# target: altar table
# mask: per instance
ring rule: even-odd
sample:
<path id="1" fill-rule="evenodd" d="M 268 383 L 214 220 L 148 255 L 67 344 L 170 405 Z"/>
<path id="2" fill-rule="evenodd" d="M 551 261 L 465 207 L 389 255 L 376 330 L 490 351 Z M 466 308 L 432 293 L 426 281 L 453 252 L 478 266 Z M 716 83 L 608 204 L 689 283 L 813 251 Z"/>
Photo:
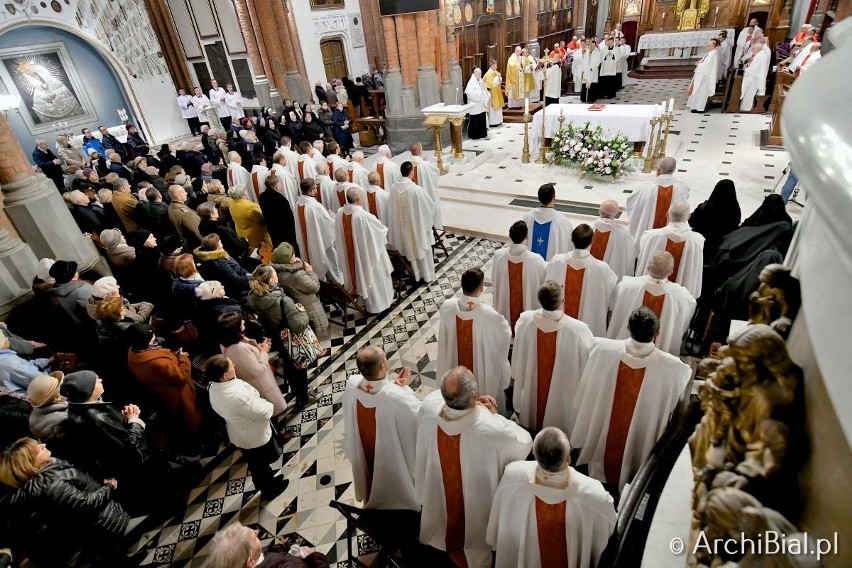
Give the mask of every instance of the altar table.
<path id="1" fill-rule="evenodd" d="M 637 47 L 637 51 L 645 49 L 653 50 L 658 49 L 684 48 L 701 47 L 705 46 L 711 38 L 718 38 L 719 34 L 724 28 L 703 28 L 705 29 L 663 32 L 647 32 L 640 36 Z M 727 29 L 728 37 L 732 42 L 736 41 L 733 29 Z"/>
<path id="2" fill-rule="evenodd" d="M 560 112 L 564 118 L 563 125 L 566 129 L 569 123 L 573 123 L 577 126 L 581 126 L 589 121 L 593 127 L 602 126 L 604 136 L 612 137 L 619 133 L 624 134 L 631 142 L 646 142 L 650 136 L 650 122 L 654 112 L 654 105 L 608 104 L 602 111 L 589 111 L 590 104 L 552 104 L 547 106 L 544 112 L 540 111 L 533 115 L 530 125 L 530 152 L 534 155 L 538 154 L 540 141 L 542 120 L 545 119 L 545 138 L 552 138 L 559 128 L 559 120 Z"/>

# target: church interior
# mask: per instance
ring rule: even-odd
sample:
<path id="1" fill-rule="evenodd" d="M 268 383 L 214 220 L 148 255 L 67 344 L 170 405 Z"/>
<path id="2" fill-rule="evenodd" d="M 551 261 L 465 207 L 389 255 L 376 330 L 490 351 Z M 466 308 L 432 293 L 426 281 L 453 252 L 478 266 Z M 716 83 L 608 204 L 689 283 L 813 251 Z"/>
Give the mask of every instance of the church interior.
<path id="1" fill-rule="evenodd" d="M 585 567 L 850 566 L 852 496 L 843 487 L 852 466 L 852 416 L 845 322 L 852 307 L 839 282 L 851 281 L 852 91 L 852 0 L 143 0 L 6 0 L 0 20 L 0 568 L 101 567 Z"/>

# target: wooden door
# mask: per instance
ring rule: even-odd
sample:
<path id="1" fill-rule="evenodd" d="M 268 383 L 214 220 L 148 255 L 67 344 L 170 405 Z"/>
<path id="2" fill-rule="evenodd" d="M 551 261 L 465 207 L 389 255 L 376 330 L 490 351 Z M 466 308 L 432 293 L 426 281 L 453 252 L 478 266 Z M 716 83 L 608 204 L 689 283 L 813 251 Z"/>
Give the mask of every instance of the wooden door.
<path id="1" fill-rule="evenodd" d="M 597 28 L 598 2 L 599 1 L 591 0 L 587 6 L 588 10 L 584 29 L 584 35 L 588 38 L 594 38 Z"/>
<path id="2" fill-rule="evenodd" d="M 491 22 L 479 25 L 477 39 L 477 55 L 479 55 L 478 63 L 484 74 L 489 68 L 491 59 L 497 60 L 499 67 L 503 52 L 503 47 L 499 32 L 500 28 L 497 22 Z"/>
<path id="3" fill-rule="evenodd" d="M 338 39 L 326 39 L 321 42 L 321 51 L 327 80 L 337 79 L 349 75 L 347 63 L 343 46 L 342 40 Z"/>

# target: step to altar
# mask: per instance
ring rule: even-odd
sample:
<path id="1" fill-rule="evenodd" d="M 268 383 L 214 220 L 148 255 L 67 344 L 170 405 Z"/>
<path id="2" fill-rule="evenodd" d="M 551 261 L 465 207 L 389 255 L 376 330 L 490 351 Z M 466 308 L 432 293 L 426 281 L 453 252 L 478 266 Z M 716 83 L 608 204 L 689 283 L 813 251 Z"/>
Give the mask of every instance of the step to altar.
<path id="1" fill-rule="evenodd" d="M 503 111 L 503 119 L 505 123 L 523 123 L 524 108 L 511 109 L 505 108 Z M 542 103 L 537 102 L 535 103 L 530 103 L 529 110 L 530 114 L 533 114 L 542 108 Z"/>
<path id="2" fill-rule="evenodd" d="M 627 76 L 638 79 L 684 78 L 691 78 L 695 72 L 695 67 L 699 60 L 698 58 L 694 58 L 684 59 L 678 58 L 676 59 L 646 59 L 640 67 L 630 72 Z"/>

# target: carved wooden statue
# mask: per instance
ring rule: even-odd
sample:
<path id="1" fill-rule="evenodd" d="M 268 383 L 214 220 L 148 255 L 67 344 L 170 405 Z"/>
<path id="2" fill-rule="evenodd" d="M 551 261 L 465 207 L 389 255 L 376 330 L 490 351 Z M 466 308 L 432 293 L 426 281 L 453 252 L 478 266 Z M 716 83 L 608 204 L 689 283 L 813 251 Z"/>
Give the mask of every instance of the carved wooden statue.
<path id="1" fill-rule="evenodd" d="M 760 284 L 758 290 L 752 293 L 750 297 L 749 322 L 754 323 L 761 323 L 769 325 L 786 339 L 801 304 L 801 292 L 798 280 L 791 275 L 790 269 L 781 264 L 770 264 L 763 269 L 759 276 Z"/>

